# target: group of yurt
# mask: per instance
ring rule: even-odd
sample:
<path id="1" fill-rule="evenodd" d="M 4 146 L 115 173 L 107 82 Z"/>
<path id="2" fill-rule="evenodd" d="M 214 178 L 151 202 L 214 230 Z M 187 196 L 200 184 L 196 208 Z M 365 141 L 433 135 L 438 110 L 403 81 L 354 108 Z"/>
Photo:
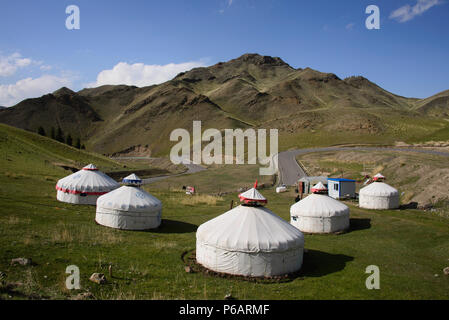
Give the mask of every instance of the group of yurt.
<path id="1" fill-rule="evenodd" d="M 312 189 L 312 194 L 291 206 L 290 211 L 291 220 L 290 224 L 265 207 L 267 200 L 257 189 L 257 180 L 254 187 L 240 194 L 239 198 L 242 204 L 200 225 L 196 233 L 196 259 L 197 263 L 210 270 L 220 273 L 243 276 L 258 277 L 269 277 L 286 275 L 299 271 L 303 263 L 304 243 L 304 233 L 336 233 L 349 229 L 349 208 L 344 204 L 328 196 L 326 186 L 319 181 Z M 120 229 L 141 230 L 156 228 L 161 224 L 162 202 L 141 188 L 142 180 L 134 174 L 123 179 L 122 186 L 90 164 L 81 170 L 58 181 L 56 186 L 58 200 L 78 204 L 96 204 L 96 222 L 101 225 Z M 383 175 L 374 176 L 374 182 L 360 191 L 360 207 L 378 209 L 395 207 L 399 201 L 397 190 L 385 184 Z"/>
<path id="2" fill-rule="evenodd" d="M 57 195 L 57 200 L 74 204 L 85 204 L 96 205 L 96 216 L 95 221 L 101 225 L 114 228 L 128 230 L 144 230 L 156 228 L 161 224 L 162 202 L 141 188 L 142 180 L 134 174 L 129 175 L 122 180 L 122 187 L 113 179 L 97 169 L 96 165 L 90 164 L 78 171 L 58 181 L 56 185 Z"/>

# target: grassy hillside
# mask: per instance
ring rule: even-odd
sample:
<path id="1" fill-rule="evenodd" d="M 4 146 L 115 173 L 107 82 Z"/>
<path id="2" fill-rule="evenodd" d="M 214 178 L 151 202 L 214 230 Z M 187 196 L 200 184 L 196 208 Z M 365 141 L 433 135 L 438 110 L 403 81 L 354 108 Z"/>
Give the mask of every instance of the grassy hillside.
<path id="1" fill-rule="evenodd" d="M 283 149 L 308 145 L 326 145 L 364 142 L 382 144 L 393 144 L 398 141 L 413 142 L 427 141 L 434 138 L 449 139 L 449 108 L 447 91 L 423 100 L 398 96 L 383 89 L 363 77 L 358 76 L 341 79 L 334 74 L 321 72 L 310 68 L 293 68 L 279 58 L 250 54 L 244 54 L 239 58 L 202 68 L 196 68 L 178 75 L 173 79 L 162 84 L 142 88 L 122 85 L 86 89 L 76 92 L 64 88 L 37 99 L 28 99 L 11 108 L 0 110 L 0 122 L 36 132 L 40 125 L 49 133 L 51 127 L 60 127 L 75 138 L 80 137 L 88 149 L 104 154 L 129 153 L 140 149 L 144 154 L 154 156 L 167 155 L 174 142 L 169 141 L 170 132 L 178 127 L 192 131 L 192 121 L 201 119 L 204 128 L 276 128 L 280 130 L 280 142 Z"/>
<path id="2" fill-rule="evenodd" d="M 364 181 L 365 174 L 372 176 L 380 172 L 388 178 L 386 182 L 399 190 L 402 204 L 408 204 L 415 201 L 419 207 L 423 207 L 427 205 L 449 207 L 449 187 L 446 182 L 449 177 L 449 163 L 446 157 L 434 155 L 403 152 L 386 151 L 382 152 L 374 151 L 339 151 L 337 152 L 321 152 L 302 155 L 297 157 L 307 169 L 311 175 L 322 175 L 334 177 L 344 177 L 354 179 L 358 181 Z M 363 188 L 363 184 L 357 184 L 357 188 Z"/>
<path id="3" fill-rule="evenodd" d="M 228 210 L 230 201 L 237 201 L 237 193 L 214 198 L 200 197 L 194 202 L 183 192 L 170 191 L 151 185 L 145 189 L 163 201 L 163 221 L 160 229 L 147 232 L 120 231 L 100 226 L 94 223 L 95 207 L 71 205 L 55 201 L 54 181 L 49 181 L 44 174 L 51 179 L 61 174 L 58 168 L 46 169 L 32 166 L 33 161 L 19 160 L 27 155 L 23 153 L 14 157 L 15 161 L 31 165 L 24 177 L 18 169 L 15 176 L 2 174 L 0 181 L 2 205 L 0 217 L 0 270 L 5 276 L 0 282 L 0 299 L 68 299 L 88 290 L 96 299 L 222 299 L 229 293 L 239 299 L 448 299 L 449 279 L 441 270 L 448 265 L 449 237 L 446 217 L 435 213 L 412 210 L 378 212 L 360 209 L 349 203 L 351 210 L 351 231 L 341 235 L 305 235 L 306 250 L 302 272 L 299 277 L 287 283 L 255 283 L 232 279 L 218 278 L 197 273 L 185 273 L 182 256 L 186 252 L 191 253 L 195 246 L 195 231 L 200 224 Z M 268 207 L 285 219 L 289 220 L 289 209 L 294 197 L 293 193 L 277 194 L 272 190 L 261 191 L 269 200 Z M 70 291 L 65 288 L 66 267 L 74 264 L 80 268 L 81 290 Z M 365 289 L 366 267 L 373 264 L 380 267 L 380 290 Z M 188 183 L 198 186 L 199 190 L 206 190 L 211 181 L 192 174 Z M 109 283 L 100 286 L 87 280 L 93 272 L 105 273 Z M 32 258 L 34 266 L 10 266 L 10 260 L 18 257 Z M 228 179 L 217 182 L 224 189 L 230 188 L 234 182 Z M 108 265 L 112 265 L 113 277 L 108 276 Z M 234 172 L 234 180 L 238 180 L 239 172 Z M 243 165 L 240 170 L 248 171 Z"/>

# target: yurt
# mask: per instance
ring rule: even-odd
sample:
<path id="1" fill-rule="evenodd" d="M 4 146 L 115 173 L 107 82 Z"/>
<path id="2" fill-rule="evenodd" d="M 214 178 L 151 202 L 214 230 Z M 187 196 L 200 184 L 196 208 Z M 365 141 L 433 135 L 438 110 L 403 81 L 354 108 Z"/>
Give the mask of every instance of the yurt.
<path id="1" fill-rule="evenodd" d="M 153 229 L 159 227 L 161 223 L 162 206 L 162 202 L 144 190 L 140 188 L 142 181 L 137 175 L 131 174 L 122 180 L 123 186 L 113 191 L 98 198 L 97 202 L 96 215 L 95 220 L 98 224 L 113 228 L 129 230 L 144 230 Z"/>
<path id="2" fill-rule="evenodd" d="M 89 164 L 79 171 L 59 180 L 56 185 L 57 195 L 57 200 L 75 204 L 84 204 L 95 205 L 98 197 L 107 193 L 121 186 L 114 180 L 97 169 L 95 165 Z"/>
<path id="3" fill-rule="evenodd" d="M 211 270 L 222 273 L 254 277 L 280 276 L 295 272 L 301 268 L 303 259 L 304 243 L 304 238 L 302 233 L 274 213 L 263 206 L 268 201 L 256 190 L 257 182 L 255 187 L 239 195 L 240 200 L 243 204 L 234 208 L 219 216 L 200 225 L 196 234 L 196 259 L 198 263 Z"/>
<path id="4" fill-rule="evenodd" d="M 290 223 L 301 231 L 308 233 L 331 233 L 340 232 L 348 229 L 350 224 L 349 209 L 346 205 L 332 198 L 327 195 L 327 188 L 320 182 L 311 188 L 312 194 L 292 205 L 290 209 L 291 220 Z"/>
<path id="5" fill-rule="evenodd" d="M 379 174 L 373 177 L 373 182 L 359 191 L 359 208 L 374 209 L 382 210 L 385 209 L 394 209 L 399 207 L 399 194 L 398 190 L 383 182 L 385 178 L 383 175 Z"/>

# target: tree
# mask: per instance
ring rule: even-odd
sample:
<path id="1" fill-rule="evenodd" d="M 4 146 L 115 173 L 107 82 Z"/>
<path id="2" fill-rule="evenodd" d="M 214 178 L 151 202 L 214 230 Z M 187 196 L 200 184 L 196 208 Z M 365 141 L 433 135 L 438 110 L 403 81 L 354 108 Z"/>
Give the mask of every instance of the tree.
<path id="1" fill-rule="evenodd" d="M 55 128 L 53 127 L 51 127 L 51 137 L 52 139 L 56 139 L 56 137 Z"/>
<path id="2" fill-rule="evenodd" d="M 75 146 L 77 149 L 81 149 L 81 145 L 80 138 L 77 138 L 75 145 Z"/>
<path id="3" fill-rule="evenodd" d="M 41 126 L 39 126 L 38 131 L 37 131 L 39 135 L 43 136 L 47 136 L 46 135 L 44 128 Z"/>
<path id="4" fill-rule="evenodd" d="M 65 142 L 64 135 L 62 129 L 59 127 L 58 127 L 56 135 L 56 140 L 63 143 Z"/>
<path id="5" fill-rule="evenodd" d="M 85 150 L 86 149 L 84 144 L 82 144 L 81 149 Z"/>
<path id="6" fill-rule="evenodd" d="M 70 146 L 72 146 L 72 142 L 73 142 L 72 138 L 70 134 L 68 134 L 66 140 L 66 144 Z"/>

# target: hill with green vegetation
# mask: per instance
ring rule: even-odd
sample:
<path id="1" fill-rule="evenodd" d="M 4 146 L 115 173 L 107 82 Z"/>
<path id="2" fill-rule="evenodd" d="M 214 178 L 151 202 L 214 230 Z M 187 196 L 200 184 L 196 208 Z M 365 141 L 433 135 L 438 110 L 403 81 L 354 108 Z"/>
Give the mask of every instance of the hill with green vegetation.
<path id="1" fill-rule="evenodd" d="M 48 134 L 51 127 L 60 128 L 74 139 L 79 138 L 88 149 L 104 154 L 124 154 L 138 151 L 143 154 L 156 156 L 167 155 L 174 142 L 169 141 L 170 132 L 177 127 L 192 131 L 192 120 L 201 120 L 203 128 L 279 128 L 281 149 L 353 143 L 393 144 L 398 141 L 410 143 L 449 138 L 449 93 L 446 91 L 426 99 L 405 98 L 389 92 L 360 76 L 341 79 L 334 74 L 321 72 L 308 68 L 293 68 L 279 58 L 246 53 L 238 58 L 206 67 L 197 68 L 179 74 L 173 79 L 162 84 L 139 88 L 134 86 L 110 85 L 86 89 L 76 92 L 63 88 L 39 98 L 24 100 L 15 106 L 0 111 L 0 122 L 36 132 L 41 125 Z"/>

